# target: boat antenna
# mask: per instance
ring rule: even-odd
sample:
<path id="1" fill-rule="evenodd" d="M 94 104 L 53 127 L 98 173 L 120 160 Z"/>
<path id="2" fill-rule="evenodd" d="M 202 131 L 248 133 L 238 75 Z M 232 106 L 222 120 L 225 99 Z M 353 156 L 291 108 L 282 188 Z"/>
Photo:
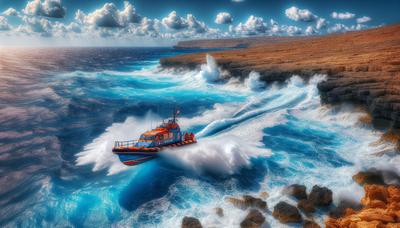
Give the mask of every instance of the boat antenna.
<path id="1" fill-rule="evenodd" d="M 176 122 L 176 118 L 180 111 L 178 110 L 176 106 L 174 107 L 173 116 L 173 122 L 175 123 Z"/>

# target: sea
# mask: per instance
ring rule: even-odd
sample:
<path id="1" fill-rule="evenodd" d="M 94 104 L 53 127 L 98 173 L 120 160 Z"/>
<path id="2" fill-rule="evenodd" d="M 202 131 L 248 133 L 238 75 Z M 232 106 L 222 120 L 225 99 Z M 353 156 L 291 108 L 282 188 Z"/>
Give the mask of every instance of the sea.
<path id="1" fill-rule="evenodd" d="M 197 217 L 204 227 L 238 227 L 248 212 L 237 208 L 227 201 L 227 197 L 240 197 L 245 194 L 266 199 L 268 209 L 262 213 L 266 218 L 265 227 L 301 227 L 301 223 L 284 225 L 272 217 L 273 207 L 282 200 L 296 206 L 296 201 L 285 194 L 285 187 L 292 184 L 304 184 L 309 192 L 314 185 L 325 186 L 333 191 L 334 205 L 343 200 L 360 201 L 364 189 L 352 180 L 352 176 L 359 171 L 374 168 L 398 169 L 400 161 L 394 154 L 394 145 L 381 140 L 382 133 L 359 121 L 366 115 L 363 110 L 348 104 L 333 106 L 321 103 L 317 87 L 318 83 L 326 79 L 326 75 L 315 75 L 307 80 L 294 75 L 284 83 L 264 84 L 257 72 L 251 72 L 247 79 L 240 79 L 220 69 L 212 56 L 212 50 L 178 50 L 170 48 L 0 48 L 0 227 L 179 227 L 184 216 Z M 111 151 L 115 141 L 137 139 L 142 132 L 152 129 L 171 116 L 175 106 L 180 110 L 178 120 L 182 130 L 195 132 L 198 144 L 161 151 L 159 158 L 131 167 L 123 165 Z M 160 58 L 203 51 L 206 63 L 196 70 L 160 67 Z M 312 218 L 322 226 L 329 208 L 321 208 Z M 222 208 L 224 216 L 220 217 L 214 212 L 217 207 Z"/>

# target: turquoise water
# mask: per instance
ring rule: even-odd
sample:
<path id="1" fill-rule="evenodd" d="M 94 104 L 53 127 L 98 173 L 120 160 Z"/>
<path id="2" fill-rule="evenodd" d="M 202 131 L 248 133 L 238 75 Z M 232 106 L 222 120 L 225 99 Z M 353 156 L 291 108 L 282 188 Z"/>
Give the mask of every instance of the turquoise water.
<path id="1" fill-rule="evenodd" d="M 266 200 L 270 209 L 280 200 L 295 202 L 280 192 L 285 185 L 296 183 L 305 184 L 309 189 L 315 184 L 327 186 L 334 191 L 335 202 L 344 198 L 359 199 L 363 190 L 350 179 L 359 170 L 388 164 L 395 165 L 398 160 L 388 155 L 377 157 L 370 154 L 387 149 L 391 150 L 393 146 L 377 142 L 381 134 L 357 123 L 358 118 L 364 114 L 349 106 L 331 107 L 321 106 L 316 86 L 325 76 L 316 74 L 308 83 L 295 76 L 282 85 L 264 85 L 264 89 L 251 86 L 260 82 L 229 80 L 213 81 L 218 70 L 211 63 L 196 71 L 168 70 L 159 68 L 158 59 L 186 52 L 169 49 L 93 49 L 35 50 L 5 54 L 6 67 L 2 69 L 2 83 L 0 125 L 1 186 L 6 186 L 0 190 L 0 224 L 11 227 L 51 227 L 56 226 L 79 227 L 103 226 L 158 227 L 178 227 L 183 216 L 196 216 L 207 227 L 237 227 L 246 214 L 225 201 L 223 197 L 251 194 L 256 196 L 265 191 L 271 196 Z M 111 151 L 114 141 L 135 139 L 144 131 L 154 127 L 165 118 L 169 117 L 174 106 L 178 106 L 181 112 L 179 122 L 183 130 L 195 131 L 199 142 L 195 145 L 164 151 L 159 158 L 135 167 L 125 167 Z M 223 207 L 225 216 L 221 218 L 214 214 L 214 207 Z M 274 227 L 281 225 L 266 213 L 267 221 Z M 324 211 L 318 211 L 316 220 L 322 223 Z"/>

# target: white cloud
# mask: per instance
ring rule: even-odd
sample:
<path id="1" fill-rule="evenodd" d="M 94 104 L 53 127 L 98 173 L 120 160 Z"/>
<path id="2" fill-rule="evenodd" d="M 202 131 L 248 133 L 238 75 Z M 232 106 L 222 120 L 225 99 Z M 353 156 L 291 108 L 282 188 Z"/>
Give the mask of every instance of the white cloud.
<path id="1" fill-rule="evenodd" d="M 188 14 L 187 17 L 187 22 L 190 30 L 191 30 L 196 33 L 205 33 L 207 30 L 208 29 L 204 22 L 198 21 L 192 14 Z"/>
<path id="2" fill-rule="evenodd" d="M 125 27 L 131 23 L 139 23 L 141 19 L 140 15 L 136 13 L 135 9 L 133 5 L 126 1 L 124 3 L 124 8 L 121 12 L 113 3 L 106 3 L 102 8 L 98 9 L 91 13 L 87 15 L 80 10 L 76 11 L 75 19 L 81 23 L 94 26 L 108 28 Z"/>
<path id="3" fill-rule="evenodd" d="M 290 19 L 295 21 L 299 21 L 310 22 L 316 20 L 318 17 L 312 13 L 312 12 L 307 9 L 300 9 L 294 6 L 285 10 L 285 15 Z"/>
<path id="4" fill-rule="evenodd" d="M 306 30 L 305 31 L 305 35 L 312 35 L 317 34 L 317 31 L 312 27 L 314 26 L 307 26 Z"/>
<path id="5" fill-rule="evenodd" d="M 340 13 L 336 12 L 332 12 L 331 17 L 335 19 L 339 19 L 344 20 L 351 19 L 355 17 L 355 14 L 348 12 Z"/>
<path id="6" fill-rule="evenodd" d="M 58 18 L 63 18 L 65 15 L 66 11 L 65 7 L 62 6 L 61 1 L 62 0 L 44 0 L 42 3 L 42 0 L 33 0 L 28 2 L 23 12 L 26 14 L 49 17 Z"/>
<path id="7" fill-rule="evenodd" d="M 13 8 L 9 8 L 2 13 L 2 14 L 6 16 L 18 16 L 18 14 L 17 10 L 16 10 Z"/>
<path id="8" fill-rule="evenodd" d="M 172 11 L 168 16 L 162 19 L 162 22 L 165 27 L 169 29 L 175 30 L 179 30 L 184 29 L 188 27 L 188 25 L 187 21 L 183 18 L 177 15 L 176 11 Z"/>
<path id="9" fill-rule="evenodd" d="M 6 31 L 11 29 L 11 27 L 8 22 L 6 18 L 4 16 L 0 16 L 0 31 Z"/>
<path id="10" fill-rule="evenodd" d="M 266 32 L 268 28 L 262 17 L 256 17 L 252 15 L 251 15 L 245 23 L 239 23 L 234 29 L 233 27 L 233 31 L 239 34 L 250 35 L 254 35 Z"/>
<path id="11" fill-rule="evenodd" d="M 359 23 L 359 24 L 368 22 L 372 20 L 371 18 L 367 16 L 364 16 L 356 19 L 357 23 Z"/>
<path id="12" fill-rule="evenodd" d="M 231 24 L 233 22 L 233 18 L 232 17 L 229 13 L 225 12 L 221 12 L 217 14 L 215 21 L 215 23 L 220 24 Z"/>
<path id="13" fill-rule="evenodd" d="M 246 0 L 232 0 L 232 2 L 244 2 Z"/>
<path id="14" fill-rule="evenodd" d="M 296 26 L 284 26 L 284 32 L 285 30 L 287 34 L 291 36 L 295 35 L 299 35 L 302 34 L 302 29 Z"/>
<path id="15" fill-rule="evenodd" d="M 23 16 L 22 19 L 24 23 L 17 28 L 17 32 L 21 32 L 26 34 L 31 35 L 34 33 L 37 33 L 43 36 L 52 36 L 52 26 L 50 22 L 47 19 L 34 17 Z"/>
<path id="16" fill-rule="evenodd" d="M 120 19 L 122 23 L 122 24 L 135 23 L 139 23 L 141 20 L 141 16 L 138 14 L 137 14 L 135 9 L 134 6 L 127 1 L 125 1 L 124 4 L 124 9 L 123 11 L 119 13 Z"/>
<path id="17" fill-rule="evenodd" d="M 322 18 L 318 18 L 317 22 L 316 23 L 316 29 L 318 29 L 318 30 L 326 28 L 327 24 L 327 23 L 326 19 Z"/>

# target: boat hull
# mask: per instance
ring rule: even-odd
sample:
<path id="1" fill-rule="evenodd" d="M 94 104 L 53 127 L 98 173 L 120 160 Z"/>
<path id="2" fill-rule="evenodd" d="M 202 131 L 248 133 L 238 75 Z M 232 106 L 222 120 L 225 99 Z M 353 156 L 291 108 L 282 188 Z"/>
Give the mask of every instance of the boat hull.
<path id="1" fill-rule="evenodd" d="M 131 166 L 137 165 L 155 158 L 157 157 L 159 152 L 162 148 L 173 147 L 178 147 L 191 144 L 196 143 L 196 140 L 187 140 L 185 141 L 179 142 L 166 145 L 162 146 L 149 148 L 127 147 L 117 147 L 113 148 L 113 152 L 118 155 L 121 162 L 126 165 Z"/>

